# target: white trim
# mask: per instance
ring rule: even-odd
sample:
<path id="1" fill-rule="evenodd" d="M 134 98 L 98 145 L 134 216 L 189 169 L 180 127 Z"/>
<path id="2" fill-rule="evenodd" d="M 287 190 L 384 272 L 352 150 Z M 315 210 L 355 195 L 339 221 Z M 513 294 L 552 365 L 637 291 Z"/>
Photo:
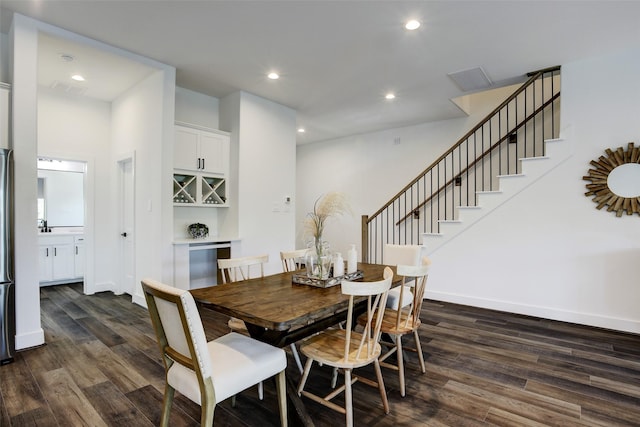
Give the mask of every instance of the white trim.
<path id="1" fill-rule="evenodd" d="M 186 122 L 179 121 L 175 121 L 175 125 L 186 127 L 198 130 L 210 132 L 222 135 L 229 136 L 230 136 L 230 133 L 225 131 L 220 130 L 207 127 L 199 125 Z"/>
<path id="2" fill-rule="evenodd" d="M 565 310 L 549 307 L 522 304 L 506 301 L 468 296 L 444 292 L 436 292 L 427 290 L 425 293 L 425 299 L 440 301 L 506 312 L 530 316 L 559 321 L 572 323 L 633 333 L 640 333 L 640 321 L 629 319 L 625 319 L 599 315 L 590 313 Z"/>
<path id="3" fill-rule="evenodd" d="M 40 328 L 27 334 L 16 334 L 15 339 L 15 346 L 16 350 L 22 350 L 42 345 L 45 341 L 44 334 L 44 329 Z"/>

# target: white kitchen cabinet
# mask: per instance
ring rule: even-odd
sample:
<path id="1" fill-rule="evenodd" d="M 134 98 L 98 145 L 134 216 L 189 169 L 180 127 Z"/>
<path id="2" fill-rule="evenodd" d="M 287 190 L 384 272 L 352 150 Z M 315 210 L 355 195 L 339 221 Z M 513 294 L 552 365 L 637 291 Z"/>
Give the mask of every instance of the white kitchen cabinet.
<path id="1" fill-rule="evenodd" d="M 52 284 L 72 282 L 82 278 L 84 261 L 78 263 L 80 270 L 76 269 L 76 260 L 84 257 L 84 245 L 79 241 L 76 245 L 76 239 L 81 236 L 67 235 L 40 235 L 39 240 L 39 282 Z"/>
<path id="2" fill-rule="evenodd" d="M 76 278 L 84 276 L 85 256 L 84 237 L 76 236 L 74 238 L 74 275 Z"/>
<path id="3" fill-rule="evenodd" d="M 174 153 L 174 168 L 182 170 L 226 175 L 228 171 L 229 161 L 229 149 L 230 139 L 228 133 L 216 130 L 211 130 L 191 125 L 187 126 L 176 123 L 175 128 Z"/>

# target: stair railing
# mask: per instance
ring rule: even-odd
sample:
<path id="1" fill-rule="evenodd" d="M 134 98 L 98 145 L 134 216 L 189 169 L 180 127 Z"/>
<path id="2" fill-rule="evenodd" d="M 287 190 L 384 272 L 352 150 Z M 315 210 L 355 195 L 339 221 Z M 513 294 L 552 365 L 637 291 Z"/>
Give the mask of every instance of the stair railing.
<path id="1" fill-rule="evenodd" d="M 476 206 L 476 192 L 497 190 L 499 175 L 520 174 L 520 158 L 544 156 L 544 141 L 559 136 L 560 66 L 529 73 L 528 80 L 478 124 L 384 205 L 371 216 L 362 215 L 362 240 L 363 262 L 382 262 L 385 243 L 404 244 L 421 244 L 421 236 L 426 233 L 439 233 L 439 222 L 455 220 L 458 206 Z"/>

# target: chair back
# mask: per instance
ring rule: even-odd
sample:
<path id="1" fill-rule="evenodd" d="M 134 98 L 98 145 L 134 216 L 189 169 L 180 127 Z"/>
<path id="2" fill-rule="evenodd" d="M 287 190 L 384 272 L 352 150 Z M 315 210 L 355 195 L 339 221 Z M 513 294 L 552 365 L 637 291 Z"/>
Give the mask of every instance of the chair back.
<path id="1" fill-rule="evenodd" d="M 403 265 L 408 265 L 419 266 L 421 263 L 421 257 L 423 246 L 419 245 L 408 245 L 386 244 L 384 248 L 383 259 L 383 264 L 392 266 Z"/>
<path id="2" fill-rule="evenodd" d="M 203 325 L 193 297 L 188 291 L 175 288 L 151 279 L 143 279 L 142 286 L 153 326 L 156 334 L 166 371 L 176 362 L 194 371 L 198 379 L 201 392 L 205 389 L 205 381 L 211 387 L 212 369 Z"/>
<path id="3" fill-rule="evenodd" d="M 270 260 L 267 254 L 263 255 L 242 257 L 225 259 L 218 259 L 218 267 L 221 271 L 222 280 L 223 284 L 235 282 L 257 277 L 264 277 L 264 264 Z"/>
<path id="4" fill-rule="evenodd" d="M 377 346 L 380 336 L 380 330 L 383 316 L 378 314 L 385 309 L 387 294 L 391 286 L 393 275 L 391 268 L 386 267 L 383 274 L 383 279 L 379 281 L 369 282 L 360 282 L 343 280 L 341 284 L 341 289 L 342 293 L 349 296 L 349 303 L 347 321 L 345 327 L 346 338 L 344 352 L 344 361 L 355 361 L 359 359 L 367 359 L 371 358 Z M 352 331 L 356 320 L 353 316 L 354 300 L 355 296 L 367 296 L 367 304 L 366 323 L 359 343 L 352 343 Z"/>
<path id="5" fill-rule="evenodd" d="M 299 250 L 288 251 L 284 251 L 280 252 L 280 255 L 283 267 L 283 272 L 290 272 L 295 271 L 301 268 L 301 262 L 303 262 L 308 250 L 306 249 L 297 249 Z"/>
<path id="6" fill-rule="evenodd" d="M 398 306 L 396 309 L 396 328 L 400 328 L 401 322 L 405 328 L 409 325 L 418 325 L 418 322 L 424 296 L 429 269 L 431 265 L 431 260 L 426 256 L 421 259 L 421 265 L 417 266 L 413 265 L 397 265 L 397 274 L 402 276 L 402 286 L 400 286 L 400 301 L 403 297 L 403 293 L 407 291 L 405 284 L 406 281 L 416 281 L 413 285 L 413 298 L 410 304 L 405 307 Z"/>

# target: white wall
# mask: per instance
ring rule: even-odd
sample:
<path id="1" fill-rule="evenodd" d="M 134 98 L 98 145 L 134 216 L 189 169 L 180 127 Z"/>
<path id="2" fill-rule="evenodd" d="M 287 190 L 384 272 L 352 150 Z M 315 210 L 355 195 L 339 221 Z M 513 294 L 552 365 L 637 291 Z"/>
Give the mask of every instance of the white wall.
<path id="1" fill-rule="evenodd" d="M 135 152 L 134 169 L 134 199 L 135 231 L 134 235 L 135 257 L 135 288 L 133 299 L 136 303 L 145 304 L 140 282 L 143 278 L 150 277 L 165 281 L 173 278 L 173 267 L 164 273 L 165 264 L 172 265 L 173 213 L 171 187 L 163 183 L 170 183 L 172 170 L 165 165 L 171 163 L 173 138 L 173 113 L 169 119 L 169 125 L 165 126 L 167 119 L 163 106 L 165 101 L 171 103 L 173 96 L 169 100 L 165 99 L 165 85 L 166 72 L 159 70 L 112 102 L 112 175 L 117 176 L 117 160 Z M 114 206 L 111 210 L 113 217 L 111 224 L 114 236 L 117 235 L 118 219 L 117 205 L 119 191 L 113 186 Z M 117 252 L 110 262 L 117 263 L 119 259 Z"/>
<path id="2" fill-rule="evenodd" d="M 606 148 L 626 147 L 628 141 L 640 142 L 640 131 L 637 125 L 640 109 L 637 100 L 640 93 L 640 49 L 563 65 L 561 115 L 563 135 L 574 151 L 573 156 L 537 183 L 501 207 L 462 236 L 433 254 L 434 268 L 430 278 L 429 297 L 637 333 L 640 332 L 640 225 L 637 215 L 618 218 L 612 213 L 596 210 L 591 198 L 585 197 L 587 181 L 582 180 L 590 167 L 589 162 L 604 154 Z"/>
<path id="3" fill-rule="evenodd" d="M 349 197 L 354 215 L 328 220 L 325 233 L 333 251 L 341 252 L 344 257 L 351 243 L 356 245 L 361 260 L 361 215 L 371 215 L 420 173 L 508 96 L 503 89 L 469 99 L 468 104 L 474 113 L 468 117 L 358 135 L 317 143 L 297 146 L 297 180 L 296 185 L 297 203 L 296 222 L 297 228 L 296 247 L 305 248 L 305 238 L 302 234 L 302 224 L 307 213 L 311 211 L 315 200 L 323 194 L 332 191 L 342 191 Z"/>
<path id="4" fill-rule="evenodd" d="M 9 53 L 9 35 L 2 33 L 0 33 L 0 82 L 4 82 L 6 83 L 10 81 L 9 78 L 10 73 L 9 66 L 10 68 Z"/>
<path id="5" fill-rule="evenodd" d="M 279 251 L 295 249 L 295 186 L 296 120 L 295 111 L 281 105 L 245 92 L 241 92 L 223 100 L 225 113 L 221 114 L 221 124 L 232 131 L 232 158 L 237 155 L 238 169 L 231 174 L 237 173 L 238 198 L 229 202 L 237 206 L 239 236 L 241 240 L 242 255 L 255 255 L 269 253 L 270 261 L 265 269 L 265 273 L 273 273 L 282 271 L 279 255 Z M 289 205 L 285 204 L 285 199 L 288 195 L 293 199 Z M 235 106 L 236 111 L 229 111 Z"/>
<path id="6" fill-rule="evenodd" d="M 112 289 L 115 282 L 112 276 L 114 268 L 110 261 L 113 257 L 111 226 L 104 226 L 113 220 L 110 211 L 113 203 L 109 196 L 111 185 L 110 139 L 111 127 L 111 103 L 61 93 L 51 89 L 40 87 L 38 91 L 38 155 L 62 159 L 83 161 L 87 163 L 87 170 L 85 186 L 85 201 L 87 222 L 85 224 L 85 245 L 87 265 L 85 271 L 85 292 L 92 293 L 97 290 Z"/>
<path id="7" fill-rule="evenodd" d="M 640 146 L 640 132 L 637 125 L 640 109 L 637 99 L 640 94 L 640 49 L 603 57 L 567 64 L 562 66 L 562 133 L 575 152 L 566 162 L 431 255 L 433 266 L 429 279 L 428 298 L 496 309 L 638 333 L 640 328 L 640 228 L 637 215 L 617 218 L 612 213 L 596 210 L 592 200 L 584 196 L 589 161 L 603 155 L 605 148 L 626 147 L 627 142 L 634 141 Z M 451 121 L 342 139 L 327 143 L 298 147 L 298 224 L 311 205 L 311 198 L 324 191 L 343 190 L 352 196 L 358 220 L 343 220 L 328 226 L 328 239 L 336 249 L 344 251 L 349 241 L 360 241 L 359 214 L 370 214 L 415 176 L 421 164 L 426 166 L 452 144 L 456 128 L 464 126 L 459 133 L 463 133 L 470 127 L 461 121 Z M 393 137 L 401 135 L 401 145 L 393 145 Z M 328 165 L 333 163 L 336 173 L 329 172 Z"/>
<path id="8" fill-rule="evenodd" d="M 213 97 L 182 88 L 176 86 L 175 103 L 175 120 L 192 124 L 198 125 L 212 129 L 219 129 L 219 102 L 218 98 Z"/>
<path id="9" fill-rule="evenodd" d="M 37 46 L 38 30 L 36 21 L 17 15 L 13 21 L 10 39 L 12 64 L 10 77 L 12 85 L 12 111 L 14 166 L 14 188 L 19 189 L 14 195 L 14 250 L 15 256 L 14 265 L 16 284 L 16 350 L 44 344 L 44 335 L 40 320 L 40 303 L 38 271 L 34 266 L 37 250 L 37 230 L 35 226 L 37 219 L 37 170 L 36 166 L 37 144 Z"/>

